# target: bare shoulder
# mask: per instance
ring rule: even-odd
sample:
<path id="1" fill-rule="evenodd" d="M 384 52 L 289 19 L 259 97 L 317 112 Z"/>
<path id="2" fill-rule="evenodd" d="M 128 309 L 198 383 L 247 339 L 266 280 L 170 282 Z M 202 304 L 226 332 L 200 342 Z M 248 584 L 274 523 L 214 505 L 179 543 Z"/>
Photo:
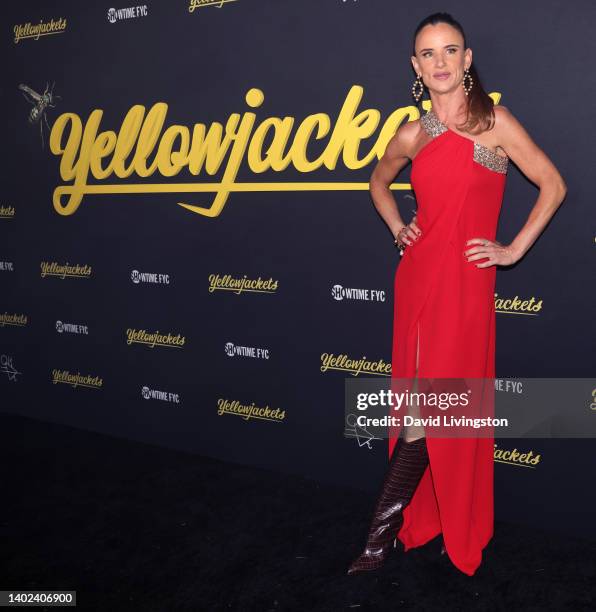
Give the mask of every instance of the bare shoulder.
<path id="1" fill-rule="evenodd" d="M 538 185 L 544 181 L 550 179 L 554 180 L 562 185 L 562 189 L 565 189 L 563 181 L 557 169 L 543 150 L 538 146 L 522 124 L 506 106 L 498 105 L 494 107 L 495 113 L 495 123 L 494 127 L 499 147 L 503 149 L 508 156 L 531 181 Z"/>
<path id="2" fill-rule="evenodd" d="M 371 189 L 375 184 L 389 185 L 400 171 L 406 166 L 412 157 L 412 152 L 419 131 L 418 120 L 401 124 L 397 129 L 395 133 L 390 139 L 379 162 L 375 167 L 371 176 Z"/>
<path id="3" fill-rule="evenodd" d="M 498 105 L 494 106 L 495 118 L 494 130 L 499 140 L 499 145 L 504 148 L 507 141 L 517 138 L 530 138 L 525 129 L 509 108 L 503 105 Z"/>
<path id="4" fill-rule="evenodd" d="M 412 159 L 412 154 L 416 147 L 417 140 L 421 130 L 420 119 L 401 124 L 387 145 L 386 156 L 393 159 L 404 158 Z"/>
<path id="5" fill-rule="evenodd" d="M 501 104 L 497 104 L 499 105 L 494 105 L 495 118 L 496 122 L 503 122 L 509 120 L 507 119 L 514 116 L 509 109 L 509 108 Z"/>

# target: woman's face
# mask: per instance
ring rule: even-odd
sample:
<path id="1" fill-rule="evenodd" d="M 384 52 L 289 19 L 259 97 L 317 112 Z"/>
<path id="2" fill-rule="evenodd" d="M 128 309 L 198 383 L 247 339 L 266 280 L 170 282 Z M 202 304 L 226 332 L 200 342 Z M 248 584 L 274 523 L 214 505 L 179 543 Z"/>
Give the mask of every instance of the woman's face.
<path id="1" fill-rule="evenodd" d="M 463 45 L 463 38 L 458 30 L 445 23 L 440 23 L 435 25 L 427 25 L 418 33 L 415 43 L 415 49 L 416 55 L 411 58 L 416 74 L 420 74 L 423 82 L 429 90 L 439 93 L 445 93 L 461 86 L 464 76 L 464 70 L 470 66 L 472 61 L 472 53 L 470 49 L 464 50 Z"/>

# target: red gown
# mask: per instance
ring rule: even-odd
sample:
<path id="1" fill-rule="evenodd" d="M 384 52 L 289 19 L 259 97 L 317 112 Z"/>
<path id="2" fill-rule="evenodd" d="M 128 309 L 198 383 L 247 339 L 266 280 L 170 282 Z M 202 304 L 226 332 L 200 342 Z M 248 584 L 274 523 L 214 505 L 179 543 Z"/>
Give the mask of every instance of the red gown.
<path id="1" fill-rule="evenodd" d="M 417 338 L 419 333 L 418 377 L 458 377 L 495 378 L 495 316 L 494 297 L 496 267 L 477 268 L 475 264 L 486 260 L 467 261 L 462 252 L 476 245 L 466 246 L 466 240 L 477 237 L 494 240 L 505 187 L 508 159 L 446 127 L 432 110 L 421 118 L 421 125 L 432 138 L 412 160 L 411 179 L 417 202 L 417 222 L 422 234 L 416 243 L 406 248 L 396 271 L 394 287 L 394 329 L 392 353 L 392 378 L 415 377 Z M 494 464 L 493 459 L 494 437 L 472 438 L 443 438 L 427 436 L 429 463 L 409 505 L 404 510 L 404 524 L 396 534 L 406 550 L 422 545 L 442 533 L 447 553 L 453 564 L 466 575 L 473 575 L 481 563 L 482 551 L 493 535 L 494 510 L 493 491 Z M 401 426 L 389 433 L 389 454 L 391 458 Z"/>

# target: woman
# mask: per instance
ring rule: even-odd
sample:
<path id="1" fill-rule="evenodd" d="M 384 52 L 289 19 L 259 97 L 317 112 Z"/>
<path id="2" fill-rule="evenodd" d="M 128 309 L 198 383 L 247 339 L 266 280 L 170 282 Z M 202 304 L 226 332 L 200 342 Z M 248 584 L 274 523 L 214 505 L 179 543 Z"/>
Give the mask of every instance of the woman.
<path id="1" fill-rule="evenodd" d="M 513 265 L 529 250 L 564 199 L 567 188 L 557 169 L 506 107 L 496 107 L 481 86 L 461 25 L 445 12 L 426 17 L 415 30 L 412 61 L 417 77 L 412 91 L 418 103 L 426 85 L 433 108 L 419 119 L 400 126 L 371 176 L 370 189 L 374 205 L 390 229 L 403 256 L 395 276 L 395 307 L 392 365 L 392 378 L 468 377 L 495 378 L 495 319 L 494 294 L 497 265 Z M 400 427 L 389 440 L 390 465 L 374 511 L 365 550 L 351 565 L 348 574 L 380 568 L 398 538 L 406 550 L 420 546 L 443 533 L 443 550 L 458 569 L 471 577 L 481 563 L 482 551 L 493 535 L 493 438 L 450 438 L 426 437 L 424 428 L 404 427 L 404 437 L 398 438 Z M 504 245 L 495 240 L 509 158 L 541 191 L 524 226 L 510 244 Z M 412 161 L 411 180 L 418 207 L 416 215 L 407 226 L 402 220 L 389 186 L 408 161 Z"/>

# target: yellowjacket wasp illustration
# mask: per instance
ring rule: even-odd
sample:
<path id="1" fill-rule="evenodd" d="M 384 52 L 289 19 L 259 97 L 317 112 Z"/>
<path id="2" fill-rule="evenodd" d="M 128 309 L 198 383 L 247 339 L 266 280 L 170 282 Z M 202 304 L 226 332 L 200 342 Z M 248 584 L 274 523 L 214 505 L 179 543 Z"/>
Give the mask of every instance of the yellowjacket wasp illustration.
<path id="1" fill-rule="evenodd" d="M 46 109 L 50 107 L 55 107 L 54 101 L 62 97 L 53 94 L 55 82 L 53 82 L 51 90 L 48 83 L 43 94 L 38 93 L 28 86 L 24 84 L 19 84 L 18 88 L 24 92 L 23 94 L 26 100 L 33 104 L 29 114 L 28 120 L 30 124 L 39 123 L 42 143 L 42 148 L 44 147 L 43 128 L 42 117 L 49 131 L 50 128 L 46 116 Z"/>

